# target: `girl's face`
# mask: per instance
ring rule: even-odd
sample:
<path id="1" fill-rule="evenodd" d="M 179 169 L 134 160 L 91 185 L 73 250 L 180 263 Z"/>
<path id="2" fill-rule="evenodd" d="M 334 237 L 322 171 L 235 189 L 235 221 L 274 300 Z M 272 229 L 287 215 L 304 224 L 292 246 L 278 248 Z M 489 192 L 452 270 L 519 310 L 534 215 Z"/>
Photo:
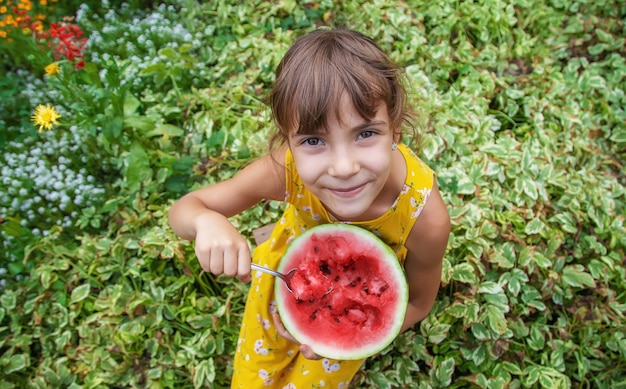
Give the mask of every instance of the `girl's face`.
<path id="1" fill-rule="evenodd" d="M 391 127 L 386 104 L 381 104 L 372 120 L 363 119 L 355 110 L 349 98 L 345 94 L 340 101 L 341 119 L 331 115 L 328 121 L 328 130 L 321 129 L 317 134 L 311 135 L 292 134 L 289 138 L 289 144 L 297 170 L 304 184 L 324 205 L 329 213 L 340 221 L 364 221 L 374 219 L 388 210 L 396 199 L 404 179 L 392 179 L 404 173 L 404 159 L 398 151 L 391 151 L 395 133 Z"/>

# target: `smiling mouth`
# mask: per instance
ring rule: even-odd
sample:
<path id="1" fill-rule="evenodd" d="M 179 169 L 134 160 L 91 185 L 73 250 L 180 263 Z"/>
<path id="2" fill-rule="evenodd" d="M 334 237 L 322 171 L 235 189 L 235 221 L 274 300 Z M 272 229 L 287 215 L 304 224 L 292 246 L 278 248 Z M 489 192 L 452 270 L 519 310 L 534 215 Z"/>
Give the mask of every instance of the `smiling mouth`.
<path id="1" fill-rule="evenodd" d="M 331 192 L 337 196 L 346 198 L 353 197 L 357 195 L 364 189 L 365 185 L 365 184 L 354 187 L 343 189 L 330 189 L 330 193 Z"/>

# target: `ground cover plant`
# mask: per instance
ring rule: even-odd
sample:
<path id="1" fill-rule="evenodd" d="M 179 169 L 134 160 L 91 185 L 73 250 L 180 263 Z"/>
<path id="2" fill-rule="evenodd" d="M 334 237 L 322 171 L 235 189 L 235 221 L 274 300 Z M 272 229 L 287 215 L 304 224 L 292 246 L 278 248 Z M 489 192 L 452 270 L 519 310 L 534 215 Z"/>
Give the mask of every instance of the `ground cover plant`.
<path id="1" fill-rule="evenodd" d="M 262 98 L 272 82 L 274 67 L 294 38 L 318 26 L 343 24 L 369 34 L 405 68 L 422 136 L 421 155 L 435 169 L 453 224 L 439 298 L 430 316 L 365 364 L 351 385 L 356 388 L 427 388 L 450 387 L 513 388 L 626 387 L 626 271 L 625 189 L 626 119 L 625 3 L 617 1 L 572 0 L 388 1 L 165 1 L 106 1 L 89 6 L 78 2 L 6 0 L 0 3 L 0 171 L 0 387 L 151 387 L 227 387 L 247 286 L 235 280 L 202 274 L 189 243 L 177 239 L 167 226 L 166 214 L 171 202 L 185 192 L 225 178 L 266 149 L 271 126 Z M 279 217 L 280 206 L 268 201 L 231 220 L 245 235 Z"/>

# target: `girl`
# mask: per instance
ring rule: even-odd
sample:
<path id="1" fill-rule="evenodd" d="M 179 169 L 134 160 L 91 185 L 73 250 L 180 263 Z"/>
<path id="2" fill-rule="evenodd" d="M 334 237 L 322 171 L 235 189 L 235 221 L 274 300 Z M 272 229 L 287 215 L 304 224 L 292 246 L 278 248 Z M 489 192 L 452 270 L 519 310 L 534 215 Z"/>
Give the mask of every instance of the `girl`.
<path id="1" fill-rule="evenodd" d="M 275 269 L 290 241 L 307 229 L 323 223 L 350 223 L 374 232 L 395 251 L 406 272 L 410 299 L 403 326 L 404 331 L 427 316 L 434 303 L 440 283 L 442 261 L 450 230 L 449 216 L 437 187 L 434 174 L 409 148 L 401 143 L 401 126 L 408 117 L 405 105 L 406 97 L 398 69 L 370 38 L 350 30 L 315 30 L 296 41 L 279 64 L 269 100 L 277 132 L 272 140 L 269 154 L 253 162 L 229 180 L 189 193 L 172 206 L 168 217 L 173 230 L 184 239 L 195 240 L 195 251 L 203 269 L 217 275 L 236 276 L 245 281 L 252 279 L 235 357 L 232 388 L 346 388 L 363 361 L 339 361 L 319 358 L 307 345 L 299 345 L 283 327 L 276 312 L 273 293 L 274 277 L 260 273 L 250 277 L 251 256 L 248 243 L 227 219 L 251 207 L 264 199 L 287 201 L 287 206 L 269 240 L 258 246 L 253 255 L 254 262 Z"/>

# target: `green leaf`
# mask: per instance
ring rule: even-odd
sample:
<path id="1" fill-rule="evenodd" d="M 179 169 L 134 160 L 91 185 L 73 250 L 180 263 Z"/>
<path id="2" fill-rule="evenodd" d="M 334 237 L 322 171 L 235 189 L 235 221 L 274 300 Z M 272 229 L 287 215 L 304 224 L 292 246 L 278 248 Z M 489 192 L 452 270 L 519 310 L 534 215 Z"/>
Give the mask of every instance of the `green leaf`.
<path id="1" fill-rule="evenodd" d="M 510 373 L 516 375 L 523 375 L 524 373 L 520 367 L 516 364 L 510 362 L 504 361 L 502 363 L 503 368 Z"/>
<path id="2" fill-rule="evenodd" d="M 536 251 L 532 253 L 534 262 L 538 267 L 543 268 L 545 269 L 550 268 L 553 266 L 553 262 L 548 258 L 541 253 L 537 251 Z"/>
<path id="3" fill-rule="evenodd" d="M 481 147 L 482 152 L 484 152 L 500 158 L 507 156 L 508 152 L 508 151 L 505 147 L 500 144 L 490 143 L 492 144 L 488 144 Z"/>
<path id="4" fill-rule="evenodd" d="M 534 350 L 539 351 L 543 349 L 545 345 L 545 338 L 543 332 L 539 327 L 539 325 L 533 325 L 530 330 L 530 334 L 526 341 L 530 348 Z"/>
<path id="5" fill-rule="evenodd" d="M 574 265 L 569 265 L 564 267 L 561 274 L 561 280 L 567 285 L 574 287 L 595 287 L 595 281 L 591 275 L 587 273 L 582 265 L 576 264 Z"/>
<path id="6" fill-rule="evenodd" d="M 551 389 L 556 388 L 555 382 L 554 382 L 553 378 L 548 375 L 542 374 L 539 377 L 539 382 L 542 387 Z"/>
<path id="7" fill-rule="evenodd" d="M 211 325 L 213 321 L 213 315 L 207 314 L 203 314 L 205 315 L 195 315 L 189 316 L 186 320 L 190 325 L 192 328 L 199 329 L 208 328 L 206 327 L 212 326 Z"/>
<path id="8" fill-rule="evenodd" d="M 489 354 L 489 351 L 486 346 L 486 343 L 482 343 L 484 344 L 481 344 L 475 349 L 471 355 L 471 359 L 474 363 L 477 366 L 481 366 L 484 362 Z"/>
<path id="9" fill-rule="evenodd" d="M 466 313 L 464 319 L 464 326 L 468 326 L 474 323 L 478 322 L 479 318 L 480 309 L 480 305 L 476 301 L 472 300 L 466 300 L 464 303 L 466 307 Z"/>
<path id="10" fill-rule="evenodd" d="M 610 139 L 613 142 L 622 144 L 626 143 L 626 128 L 624 127 L 615 127 L 612 132 Z"/>
<path id="11" fill-rule="evenodd" d="M 484 322 L 486 322 L 491 330 L 495 333 L 501 335 L 505 333 L 508 328 L 507 323 L 505 316 L 506 311 L 499 307 L 494 305 L 488 304 L 485 309 Z"/>
<path id="12" fill-rule="evenodd" d="M 2 360 L 2 365 L 4 365 L 3 369 L 5 374 L 11 374 L 23 370 L 27 368 L 29 364 L 29 359 L 27 355 L 23 354 L 15 354 L 10 357 L 7 361 Z"/>
<path id="13" fill-rule="evenodd" d="M 529 280 L 527 275 L 522 270 L 518 269 L 512 269 L 509 273 L 504 273 L 501 277 L 501 283 L 506 283 L 508 291 L 514 296 L 517 296 L 519 293 L 523 284 L 525 284 Z"/>
<path id="14" fill-rule="evenodd" d="M 75 303 L 79 302 L 83 300 L 89 296 L 91 290 L 91 286 L 87 283 L 79 286 L 73 289 L 71 293 L 70 299 L 70 303 Z"/>
<path id="15" fill-rule="evenodd" d="M 516 256 L 515 252 L 515 248 L 513 244 L 509 242 L 506 242 L 500 246 L 493 247 L 495 252 L 491 260 L 492 263 L 497 264 L 501 268 L 505 269 L 509 269 L 515 266 Z"/>
<path id="16" fill-rule="evenodd" d="M 148 117 L 140 115 L 132 115 L 130 116 L 125 116 L 123 122 L 124 128 L 129 128 L 138 129 L 144 132 L 148 133 L 153 130 L 155 125 L 153 120 Z"/>
<path id="17" fill-rule="evenodd" d="M 491 339 L 491 335 L 490 333 L 484 325 L 480 323 L 475 323 L 475 324 L 471 326 L 471 331 L 475 338 L 479 340 L 486 340 Z"/>
<path id="18" fill-rule="evenodd" d="M 125 161 L 126 169 L 125 171 L 126 185 L 131 192 L 137 191 L 141 187 L 142 183 L 150 178 L 152 173 L 150 169 L 149 160 L 148 156 L 143 147 L 140 143 L 134 142 L 130 150 L 126 155 Z"/>
<path id="19" fill-rule="evenodd" d="M 138 108 L 140 107 L 141 103 L 135 96 L 130 93 L 127 93 L 124 100 L 123 107 L 123 111 L 124 117 L 129 116 L 135 114 Z"/>
<path id="20" fill-rule="evenodd" d="M 212 387 L 216 376 L 216 371 L 214 362 L 213 358 L 209 358 L 199 362 L 194 368 L 193 383 L 194 388 L 199 388 Z"/>
<path id="21" fill-rule="evenodd" d="M 523 269 L 528 269 L 532 262 L 534 262 L 533 250 L 529 247 L 528 246 L 524 246 L 521 250 L 518 257 L 518 262 L 519 266 Z"/>
<path id="22" fill-rule="evenodd" d="M 468 263 L 464 262 L 458 264 L 453 267 L 453 273 L 452 278 L 453 280 L 470 284 L 476 284 L 478 281 L 477 277 L 474 271 L 474 267 Z"/>
<path id="23" fill-rule="evenodd" d="M 452 276 L 454 272 L 451 264 L 449 259 L 445 257 L 443 258 L 442 269 L 442 282 L 447 284 L 448 283 L 452 280 Z"/>
<path id="24" fill-rule="evenodd" d="M 469 177 L 465 176 L 462 176 L 458 181 L 457 188 L 456 192 L 459 194 L 465 194 L 470 195 L 475 193 L 476 188 L 475 184 L 470 181 Z"/>
<path id="25" fill-rule="evenodd" d="M 168 124 L 161 124 L 156 126 L 153 131 L 149 131 L 146 135 L 147 137 L 158 136 L 176 137 L 184 135 L 184 131 L 179 127 L 174 125 Z"/>
<path id="26" fill-rule="evenodd" d="M 530 235 L 539 234 L 544 230 L 545 226 L 543 222 L 538 218 L 534 218 L 526 225 L 524 230 L 526 234 Z"/>
<path id="27" fill-rule="evenodd" d="M 452 376 L 455 370 L 455 363 L 453 358 L 449 357 L 444 360 L 438 365 L 434 368 L 434 377 L 438 385 L 442 387 L 448 387 L 452 381 Z"/>
<path id="28" fill-rule="evenodd" d="M 27 233 L 27 229 L 22 226 L 19 219 L 14 217 L 6 217 L 0 225 L 0 229 L 10 236 L 19 237 Z"/>
<path id="29" fill-rule="evenodd" d="M 522 175 L 517 179 L 521 188 L 525 194 L 533 200 L 537 200 L 538 196 L 537 184 L 535 182 L 532 178 L 526 175 Z"/>
<path id="30" fill-rule="evenodd" d="M 589 87 L 595 89 L 606 89 L 606 82 L 604 78 L 598 75 L 594 75 L 594 76 L 589 77 L 588 82 Z"/>
<path id="31" fill-rule="evenodd" d="M 376 371 L 369 371 L 367 375 L 370 382 L 375 385 L 375 387 L 384 389 L 388 389 L 391 388 L 389 380 L 385 375 L 380 372 Z"/>
<path id="32" fill-rule="evenodd" d="M 479 285 L 478 293 L 497 294 L 499 294 L 503 292 L 502 286 L 497 283 L 492 281 L 486 281 Z"/>
<path id="33" fill-rule="evenodd" d="M 446 313 L 456 318 L 461 318 L 465 316 L 467 309 L 467 307 L 461 302 L 455 302 L 446 309 Z"/>
<path id="34" fill-rule="evenodd" d="M 122 132 L 124 124 L 123 118 L 119 117 L 113 117 L 115 118 L 105 120 L 105 121 L 102 125 L 103 130 L 103 134 L 107 140 L 111 143 L 115 143 L 120 136 Z"/>
<path id="35" fill-rule="evenodd" d="M 523 284 L 522 289 L 521 299 L 523 303 L 538 310 L 543 311 L 547 308 L 542 301 L 542 296 L 536 288 L 531 285 Z"/>
<path id="36" fill-rule="evenodd" d="M 161 63 L 156 63 L 154 64 L 148 65 L 148 66 L 140 71 L 140 75 L 144 76 L 162 72 L 166 70 L 165 64 Z"/>
<path id="37" fill-rule="evenodd" d="M 539 380 L 541 373 L 538 367 L 534 365 L 530 365 L 524 369 L 523 379 L 522 377 L 523 382 L 526 387 L 530 387 L 532 386 Z"/>
<path id="38" fill-rule="evenodd" d="M 158 54 L 169 58 L 169 59 L 174 60 L 178 57 L 178 53 L 173 48 L 169 47 L 167 47 L 160 49 L 158 52 Z"/>
<path id="39" fill-rule="evenodd" d="M 428 319 L 423 321 L 420 327 L 422 335 L 426 337 L 430 343 L 439 344 L 447 338 L 449 330 L 451 326 L 448 324 L 440 323 L 430 319 Z"/>
<path id="40" fill-rule="evenodd" d="M 16 307 L 17 301 L 16 297 L 16 293 L 9 291 L 3 291 L 3 293 L 0 298 L 0 302 L 2 307 L 8 310 L 12 310 Z"/>
<path id="41" fill-rule="evenodd" d="M 558 222 L 563 230 L 569 233 L 574 234 L 578 232 L 574 218 L 568 213 L 563 212 L 556 215 L 549 219 L 550 222 Z"/>

